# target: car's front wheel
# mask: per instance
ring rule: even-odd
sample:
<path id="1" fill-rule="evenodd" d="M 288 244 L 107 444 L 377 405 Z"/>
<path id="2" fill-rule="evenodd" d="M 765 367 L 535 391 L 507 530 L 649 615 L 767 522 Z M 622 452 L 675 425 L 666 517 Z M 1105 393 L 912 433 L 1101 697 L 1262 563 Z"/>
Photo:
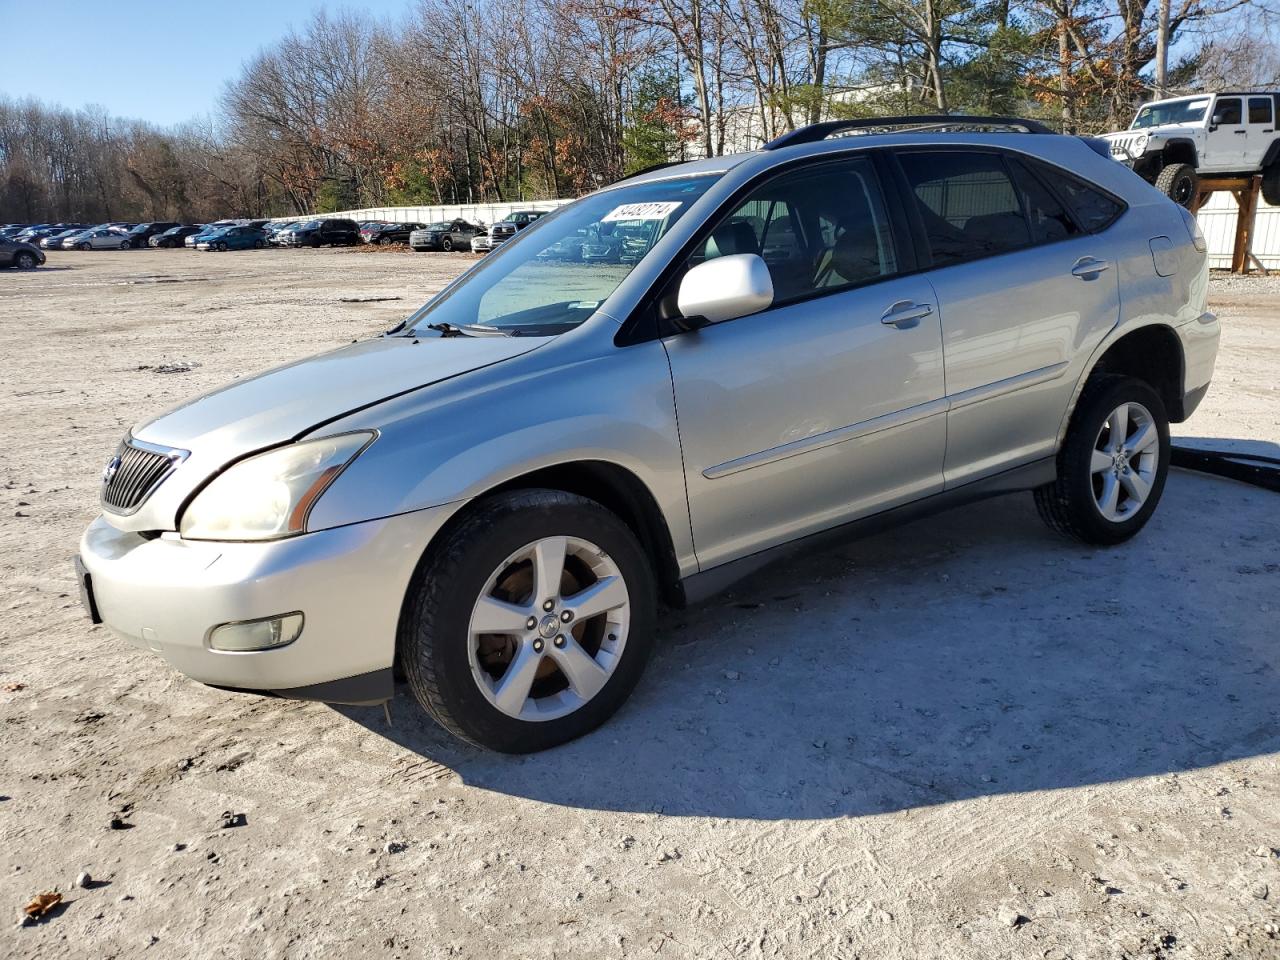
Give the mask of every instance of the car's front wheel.
<path id="1" fill-rule="evenodd" d="M 453 243 L 451 238 L 446 236 L 441 241 L 441 248 L 443 252 L 451 252 L 453 249 Z"/>
<path id="2" fill-rule="evenodd" d="M 1169 421 L 1160 395 L 1144 381 L 1125 376 L 1095 375 L 1085 386 L 1057 459 L 1058 479 L 1035 490 L 1036 505 L 1043 520 L 1054 530 L 1089 544 L 1113 545 L 1131 538 L 1146 524 L 1161 498 L 1170 460 Z"/>
<path id="3" fill-rule="evenodd" d="M 475 744 L 503 752 L 524 753 L 552 747 L 585 734 L 607 720 L 629 696 L 644 669 L 652 647 L 657 590 L 648 560 L 634 534 L 618 517 L 592 500 L 549 489 L 503 493 L 480 502 L 424 557 L 406 598 L 398 646 L 399 662 L 418 701 L 444 728 Z"/>
<path id="4" fill-rule="evenodd" d="M 13 260 L 13 265 L 19 269 L 27 270 L 34 269 L 38 264 L 35 255 L 27 251 L 20 251 L 15 256 Z"/>

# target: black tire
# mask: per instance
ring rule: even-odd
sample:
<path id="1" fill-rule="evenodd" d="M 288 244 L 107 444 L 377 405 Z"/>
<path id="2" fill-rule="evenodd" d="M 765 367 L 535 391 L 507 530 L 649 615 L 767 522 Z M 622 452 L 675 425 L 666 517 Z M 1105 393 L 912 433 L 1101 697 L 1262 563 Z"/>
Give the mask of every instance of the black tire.
<path id="1" fill-rule="evenodd" d="M 631 530 L 611 512 L 592 500 L 558 491 L 534 489 L 496 495 L 477 504 L 424 557 L 407 592 L 399 630 L 397 659 L 418 702 L 443 728 L 471 743 L 504 753 L 527 753 L 550 748 L 586 734 L 611 717 L 633 691 L 652 652 L 656 602 L 654 577 L 646 555 Z M 545 536 L 579 536 L 601 547 L 616 564 L 630 593 L 630 626 L 621 658 L 604 687 L 574 712 L 554 720 L 526 722 L 501 712 L 482 694 L 472 674 L 467 646 L 472 606 L 491 574 L 516 550 Z"/>
<path id="2" fill-rule="evenodd" d="M 1058 533 L 1091 545 L 1114 545 L 1128 540 L 1143 528 L 1158 505 L 1166 481 L 1170 458 L 1169 422 L 1165 406 L 1158 393 L 1147 383 L 1132 377 L 1095 374 L 1086 384 L 1073 415 L 1062 447 L 1057 456 L 1057 480 L 1034 490 L 1034 496 L 1038 512 L 1046 524 Z M 1149 411 L 1158 433 L 1158 463 L 1147 499 L 1131 517 L 1117 522 L 1104 517 L 1095 499 L 1094 478 L 1090 463 L 1097 440 L 1110 414 L 1125 402 L 1137 402 Z"/>
<path id="3" fill-rule="evenodd" d="M 265 248 L 266 244 L 264 240 L 259 238 L 254 240 L 254 248 L 260 250 Z"/>
<path id="4" fill-rule="evenodd" d="M 215 249 L 219 252 L 226 252 L 228 249 L 228 244 L 224 241 L 218 241 L 215 245 Z"/>
<path id="5" fill-rule="evenodd" d="M 441 248 L 443 252 L 452 252 L 453 248 L 453 243 L 451 237 L 446 236 L 441 241 Z"/>
<path id="6" fill-rule="evenodd" d="M 1158 176 L 1155 185 L 1159 191 L 1183 207 L 1190 209 L 1196 199 L 1198 188 L 1198 176 L 1194 167 L 1184 163 L 1175 163 L 1164 167 Z"/>
<path id="7" fill-rule="evenodd" d="M 1261 191 L 1264 201 L 1268 204 L 1274 206 L 1280 206 L 1280 161 L 1274 163 L 1263 171 L 1263 177 Z"/>
<path id="8" fill-rule="evenodd" d="M 14 257 L 13 264 L 16 268 L 25 270 L 34 269 L 38 264 L 37 259 L 34 254 L 27 251 L 19 251 Z"/>
<path id="9" fill-rule="evenodd" d="M 310 247 L 317 249 L 321 246 L 321 240 L 317 237 L 310 240 Z"/>
<path id="10" fill-rule="evenodd" d="M 83 242 L 76 245 L 75 249 L 82 251 L 87 251 L 91 249 L 91 245 L 87 242 Z"/>

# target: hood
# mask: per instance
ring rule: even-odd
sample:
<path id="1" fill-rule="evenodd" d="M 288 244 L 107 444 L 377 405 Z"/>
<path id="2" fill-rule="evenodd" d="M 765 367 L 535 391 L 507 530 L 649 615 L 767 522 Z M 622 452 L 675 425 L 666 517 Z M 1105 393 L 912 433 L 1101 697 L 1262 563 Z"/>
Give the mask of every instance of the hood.
<path id="1" fill-rule="evenodd" d="M 138 440 L 190 452 L 180 467 L 133 515 L 104 514 L 112 525 L 125 530 L 174 529 L 181 505 L 211 475 L 244 455 L 293 440 L 328 422 L 373 404 L 521 355 L 549 342 L 549 338 L 464 337 L 390 337 L 360 342 L 250 377 L 182 404 L 137 427 L 131 432 Z"/>
<path id="2" fill-rule="evenodd" d="M 395 337 L 364 341 L 277 368 L 237 382 L 170 409 L 133 430 L 139 440 L 194 451 L 218 450 L 225 460 L 296 438 L 318 425 L 389 398 L 524 354 L 547 342 L 547 338 L 469 337 Z"/>

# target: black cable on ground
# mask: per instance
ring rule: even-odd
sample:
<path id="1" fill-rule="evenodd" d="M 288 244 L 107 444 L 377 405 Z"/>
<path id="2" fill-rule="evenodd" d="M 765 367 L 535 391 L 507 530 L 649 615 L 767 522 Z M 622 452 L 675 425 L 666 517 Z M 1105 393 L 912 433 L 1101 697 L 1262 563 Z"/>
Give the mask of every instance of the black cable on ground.
<path id="1" fill-rule="evenodd" d="M 1280 459 L 1236 452 L 1206 450 L 1181 446 L 1173 446 L 1171 460 L 1173 466 L 1212 474 L 1251 484 L 1275 492 L 1280 492 Z"/>

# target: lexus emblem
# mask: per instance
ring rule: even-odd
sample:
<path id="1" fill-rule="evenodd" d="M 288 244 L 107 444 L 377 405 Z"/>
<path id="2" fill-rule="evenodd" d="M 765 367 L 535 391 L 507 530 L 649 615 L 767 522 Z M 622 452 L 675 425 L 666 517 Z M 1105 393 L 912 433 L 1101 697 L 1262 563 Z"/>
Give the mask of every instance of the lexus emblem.
<path id="1" fill-rule="evenodd" d="M 102 478 L 104 486 L 109 486 L 122 464 L 122 459 L 118 456 L 113 456 L 104 469 Z"/>

